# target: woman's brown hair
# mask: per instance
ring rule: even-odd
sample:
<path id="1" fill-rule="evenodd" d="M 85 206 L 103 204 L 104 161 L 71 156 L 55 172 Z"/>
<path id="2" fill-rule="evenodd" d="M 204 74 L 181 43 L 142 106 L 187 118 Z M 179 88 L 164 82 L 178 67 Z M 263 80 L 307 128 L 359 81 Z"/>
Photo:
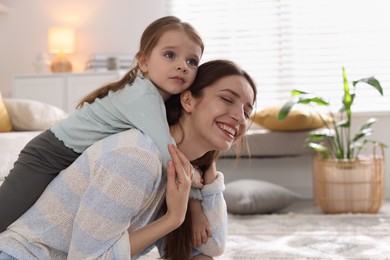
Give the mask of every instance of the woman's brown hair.
<path id="1" fill-rule="evenodd" d="M 199 66 L 196 78 L 189 90 L 195 98 L 199 98 L 203 96 L 203 90 L 222 78 L 229 76 L 236 75 L 244 77 L 248 82 L 252 88 L 254 95 L 253 105 L 256 102 L 257 90 L 254 80 L 250 77 L 248 73 L 243 70 L 236 64 L 227 60 L 214 60 L 204 63 Z M 190 259 L 191 255 L 191 236 L 192 232 L 191 227 L 191 216 L 187 210 L 186 217 L 182 225 L 177 229 L 167 235 L 166 241 L 167 243 L 164 258 L 175 260 L 179 260 Z M 180 100 L 180 93 L 169 98 L 166 103 L 166 109 L 168 124 L 171 125 L 180 124 L 180 118 L 185 111 L 182 108 Z M 204 173 L 218 157 L 220 151 L 214 150 L 208 152 L 201 157 L 191 162 L 193 166 L 197 166 Z M 240 151 L 243 143 L 243 137 L 236 141 L 239 143 Z"/>
<path id="2" fill-rule="evenodd" d="M 202 54 L 204 50 L 204 45 L 202 40 L 200 36 L 196 30 L 189 23 L 183 22 L 178 18 L 174 16 L 165 16 L 153 22 L 146 28 L 141 37 L 139 46 L 139 50 L 135 57 L 138 60 L 142 54 L 143 57 L 149 57 L 153 49 L 157 44 L 159 40 L 165 32 L 173 30 L 180 30 L 185 32 L 191 40 L 192 40 L 201 47 Z M 86 96 L 77 104 L 77 108 L 81 108 L 83 106 L 84 102 L 91 103 L 97 98 L 102 98 L 107 95 L 109 91 L 117 91 L 121 89 L 128 84 L 132 84 L 136 77 L 141 74 L 138 64 L 130 70 L 118 81 L 110 83 L 95 90 Z"/>

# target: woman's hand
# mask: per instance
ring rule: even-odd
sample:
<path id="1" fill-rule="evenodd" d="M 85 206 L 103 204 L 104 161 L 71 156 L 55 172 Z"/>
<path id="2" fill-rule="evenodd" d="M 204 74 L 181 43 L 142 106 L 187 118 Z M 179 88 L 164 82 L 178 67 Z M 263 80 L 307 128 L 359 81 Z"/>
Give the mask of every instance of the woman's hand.
<path id="1" fill-rule="evenodd" d="M 167 169 L 167 190 L 166 194 L 167 212 L 167 216 L 177 221 L 179 227 L 184 220 L 186 214 L 188 203 L 192 177 L 192 166 L 189 161 L 184 154 L 179 151 L 178 148 L 173 145 L 169 145 L 168 149 L 171 155 L 172 159 L 168 164 Z"/>
<path id="2" fill-rule="evenodd" d="M 191 185 L 192 173 L 192 167 L 188 159 L 173 145 L 169 145 L 168 149 L 173 160 L 168 163 L 167 170 L 167 189 L 166 194 L 167 212 L 164 216 L 141 228 L 130 233 L 129 236 L 131 248 L 131 256 L 138 254 L 148 246 L 157 240 L 171 232 L 182 224 L 185 218 L 189 197 L 189 193 Z"/>

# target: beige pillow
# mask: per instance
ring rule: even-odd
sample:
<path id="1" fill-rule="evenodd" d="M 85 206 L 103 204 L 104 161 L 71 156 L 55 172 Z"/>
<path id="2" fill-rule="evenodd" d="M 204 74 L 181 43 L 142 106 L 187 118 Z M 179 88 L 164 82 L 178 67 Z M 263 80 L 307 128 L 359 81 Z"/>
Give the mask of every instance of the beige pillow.
<path id="1" fill-rule="evenodd" d="M 282 105 L 275 105 L 266 107 L 256 112 L 253 117 L 253 121 L 265 128 L 270 130 L 277 131 L 298 131 L 311 130 L 319 128 L 324 127 L 324 123 L 321 117 L 315 109 L 315 108 L 308 105 L 296 104 L 290 111 L 287 117 L 283 120 L 278 120 L 278 115 Z M 323 113 L 322 115 L 326 120 L 327 116 Z"/>
<path id="2" fill-rule="evenodd" d="M 4 103 L 7 109 L 14 131 L 34 131 L 45 130 L 54 125 L 67 116 L 67 113 L 62 110 L 58 107 L 37 101 L 24 99 L 4 99 Z"/>
<path id="3" fill-rule="evenodd" d="M 9 132 L 13 129 L 12 128 L 11 122 L 9 117 L 8 112 L 4 104 L 1 92 L 0 93 L 0 132 Z"/>

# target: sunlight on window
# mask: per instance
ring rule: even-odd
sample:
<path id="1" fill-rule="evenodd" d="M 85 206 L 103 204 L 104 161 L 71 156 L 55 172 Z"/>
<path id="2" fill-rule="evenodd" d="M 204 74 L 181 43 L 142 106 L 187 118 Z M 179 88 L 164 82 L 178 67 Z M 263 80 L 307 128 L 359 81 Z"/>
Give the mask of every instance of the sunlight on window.
<path id="1" fill-rule="evenodd" d="M 338 106 L 342 90 L 341 68 L 345 67 L 350 81 L 374 75 L 381 82 L 386 97 L 381 97 L 373 90 L 369 88 L 358 89 L 359 105 L 355 110 L 361 111 L 382 110 L 390 111 L 390 16 L 387 12 L 390 8 L 390 1 L 384 0 L 325 0 L 244 0 L 240 1 L 230 0 L 189 0 L 185 1 L 167 0 L 167 12 L 193 24 L 204 38 L 206 48 L 202 61 L 220 58 L 232 59 L 239 64 L 255 78 L 259 89 L 259 107 L 282 102 L 289 97 L 291 89 L 296 88 L 328 97 Z"/>

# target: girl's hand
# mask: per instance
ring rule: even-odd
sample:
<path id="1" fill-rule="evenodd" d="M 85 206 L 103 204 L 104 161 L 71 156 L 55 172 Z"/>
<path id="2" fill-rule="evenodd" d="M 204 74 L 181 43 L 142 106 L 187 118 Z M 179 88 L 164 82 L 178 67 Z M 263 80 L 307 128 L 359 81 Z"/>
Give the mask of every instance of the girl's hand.
<path id="1" fill-rule="evenodd" d="M 203 209 L 200 201 L 195 199 L 190 199 L 189 204 L 189 209 L 191 216 L 192 224 L 191 222 L 192 228 L 192 247 L 196 248 L 206 243 L 208 239 L 212 234 L 212 230 L 208 220 L 203 211 Z"/>
<path id="2" fill-rule="evenodd" d="M 188 203 L 192 177 L 192 166 L 186 156 L 179 151 L 178 148 L 173 145 L 169 145 L 168 149 L 172 158 L 172 161 L 168 162 L 167 171 L 167 190 L 166 195 L 167 211 L 167 215 L 179 226 L 183 223 L 186 214 Z"/>
<path id="3" fill-rule="evenodd" d="M 194 167 L 194 175 L 192 179 L 191 187 L 193 188 L 202 189 L 203 187 L 203 175 L 201 171 L 196 167 Z"/>

